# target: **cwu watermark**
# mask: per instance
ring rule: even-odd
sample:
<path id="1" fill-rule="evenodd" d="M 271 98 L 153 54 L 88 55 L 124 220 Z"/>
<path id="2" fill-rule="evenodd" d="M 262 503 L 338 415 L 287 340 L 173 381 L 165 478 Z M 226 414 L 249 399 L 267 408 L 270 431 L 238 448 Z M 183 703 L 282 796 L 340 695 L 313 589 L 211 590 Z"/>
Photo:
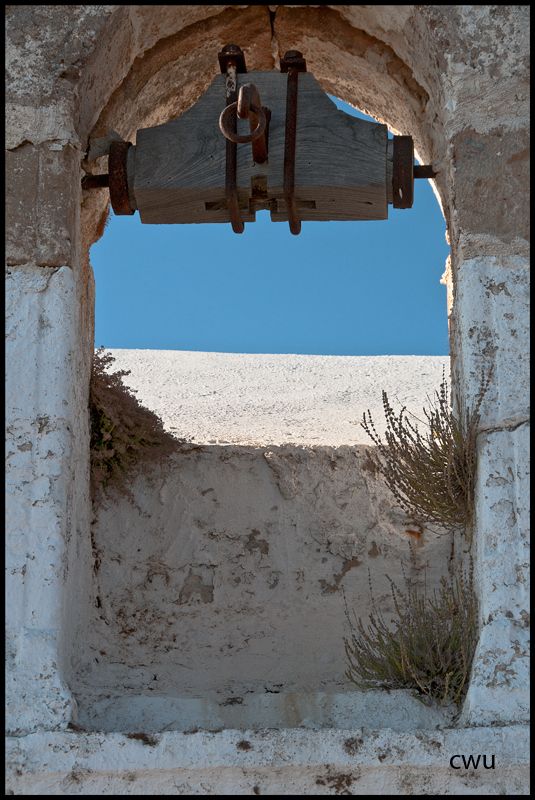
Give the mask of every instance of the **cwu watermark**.
<path id="1" fill-rule="evenodd" d="M 483 767 L 486 769 L 495 769 L 495 755 L 491 755 L 491 763 L 489 767 L 487 764 L 487 755 L 477 755 L 477 761 L 475 756 L 471 754 L 467 759 L 465 755 L 455 755 L 450 758 L 450 766 L 455 769 L 462 769 L 462 764 L 457 765 L 453 762 L 457 759 L 462 759 L 462 763 L 466 769 L 472 766 L 477 770 L 481 757 L 483 760 Z"/>

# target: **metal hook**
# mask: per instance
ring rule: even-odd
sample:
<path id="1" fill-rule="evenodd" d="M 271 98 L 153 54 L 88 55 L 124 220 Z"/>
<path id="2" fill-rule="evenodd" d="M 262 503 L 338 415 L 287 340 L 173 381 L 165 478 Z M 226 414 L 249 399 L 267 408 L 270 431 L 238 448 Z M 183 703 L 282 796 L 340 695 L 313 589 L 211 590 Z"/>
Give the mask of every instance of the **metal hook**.
<path id="1" fill-rule="evenodd" d="M 262 133 L 257 135 L 252 144 L 253 156 L 254 162 L 261 164 L 266 162 L 268 158 L 268 149 L 267 142 L 269 122 L 271 115 L 269 109 L 262 107 L 257 87 L 252 83 L 247 83 L 242 86 L 239 93 L 237 110 L 237 114 L 240 119 L 245 119 L 249 118 L 251 134 L 255 129 L 255 134 L 260 127 L 262 118 L 254 108 L 261 108 L 262 115 L 265 119 L 265 125 L 262 129 Z"/>
<path id="2" fill-rule="evenodd" d="M 269 117 L 269 110 L 261 107 L 258 89 L 253 83 L 247 83 L 240 88 L 237 102 L 232 103 L 226 107 L 220 115 L 219 124 L 222 133 L 228 140 L 238 143 L 252 142 L 253 156 L 254 163 L 265 163 L 267 159 L 267 145 L 266 136 Z M 240 135 L 229 129 L 228 120 L 235 111 L 240 119 L 249 119 L 251 133 L 247 135 Z"/>

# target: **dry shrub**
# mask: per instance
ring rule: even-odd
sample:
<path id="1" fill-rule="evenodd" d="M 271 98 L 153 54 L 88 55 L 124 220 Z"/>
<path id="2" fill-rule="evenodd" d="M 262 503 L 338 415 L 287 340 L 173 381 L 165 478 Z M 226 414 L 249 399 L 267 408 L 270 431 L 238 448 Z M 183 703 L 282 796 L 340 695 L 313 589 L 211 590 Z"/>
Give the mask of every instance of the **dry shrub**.
<path id="1" fill-rule="evenodd" d="M 416 696 L 424 701 L 457 702 L 464 696 L 477 640 L 477 604 L 472 583 L 472 569 L 465 575 L 461 564 L 460 573 L 455 582 L 442 578 L 441 589 L 430 597 L 410 585 L 405 577 L 406 591 L 403 595 L 389 577 L 397 618 L 392 621 L 394 628 L 389 629 L 372 599 L 373 613 L 366 631 L 361 619 L 353 627 L 346 605 L 346 614 L 350 624 L 351 638 L 344 640 L 348 667 L 346 676 L 361 689 L 382 687 L 391 688 L 411 688 Z M 378 448 L 370 456 L 399 504 L 410 516 L 424 524 L 462 531 L 466 540 L 471 544 L 475 480 L 477 464 L 476 442 L 480 418 L 479 411 L 492 374 L 492 367 L 487 376 L 483 374 L 473 410 L 468 409 L 457 418 L 452 410 L 445 374 L 429 409 L 424 408 L 427 431 L 422 435 L 407 417 L 404 409 L 396 416 L 383 390 L 383 404 L 387 424 L 386 445 L 377 433 L 369 409 L 361 424 Z"/>
<path id="2" fill-rule="evenodd" d="M 466 411 L 458 421 L 451 408 L 447 383 L 444 373 L 440 389 L 430 401 L 430 409 L 423 408 L 427 429 L 423 436 L 407 417 L 405 406 L 396 417 L 386 394 L 383 390 L 383 405 L 387 424 L 386 445 L 377 433 L 369 410 L 363 416 L 362 425 L 379 450 L 377 454 L 371 454 L 372 460 L 384 476 L 388 486 L 403 509 L 416 519 L 424 523 L 463 531 L 467 540 L 471 541 L 476 466 L 476 441 L 480 419 L 479 410 L 490 381 L 492 370 L 482 378 L 474 409 Z"/>
<path id="3" fill-rule="evenodd" d="M 131 372 L 123 370 L 112 373 L 106 371 L 116 359 L 102 347 L 94 352 L 90 388 L 90 412 L 91 434 L 90 446 L 91 468 L 91 495 L 94 502 L 101 491 L 111 486 L 123 492 L 136 464 L 159 461 L 179 449 L 183 443 L 164 430 L 162 422 L 157 415 L 139 403 L 132 390 L 123 384 L 122 378 Z"/>
<path id="4" fill-rule="evenodd" d="M 465 576 L 461 567 L 460 574 L 455 583 L 442 578 L 441 589 L 430 598 L 410 585 L 405 576 L 406 592 L 404 596 L 389 577 L 397 616 L 393 629 L 387 626 L 381 613 L 377 611 L 372 595 L 372 612 L 367 632 L 360 617 L 355 627 L 350 618 L 346 603 L 346 613 L 352 637 L 344 640 L 348 669 L 345 674 L 359 689 L 386 688 L 409 688 L 418 699 L 428 705 L 436 698 L 441 704 L 459 702 L 465 693 L 477 639 L 477 606 L 472 587 L 471 573 Z"/>

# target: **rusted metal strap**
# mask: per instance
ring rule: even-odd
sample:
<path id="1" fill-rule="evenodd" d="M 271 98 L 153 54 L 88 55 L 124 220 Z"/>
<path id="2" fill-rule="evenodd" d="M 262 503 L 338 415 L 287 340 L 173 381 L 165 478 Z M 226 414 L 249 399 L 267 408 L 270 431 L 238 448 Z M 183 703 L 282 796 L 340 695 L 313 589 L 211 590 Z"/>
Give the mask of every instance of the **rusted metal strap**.
<path id="1" fill-rule="evenodd" d="M 238 234 L 244 233 L 244 226 L 239 209 L 236 178 L 237 170 L 237 143 L 227 138 L 226 145 L 226 171 L 225 188 L 227 204 L 233 231 Z M 245 62 L 243 53 L 237 45 L 228 45 L 223 48 L 223 52 L 218 55 L 221 71 L 226 73 L 226 107 L 237 102 L 237 72 L 246 72 Z M 231 134 L 237 134 L 237 117 L 230 113 L 228 121 L 228 129 Z"/>
<path id="2" fill-rule="evenodd" d="M 127 172 L 128 152 L 133 143 L 121 141 L 112 141 L 109 147 L 108 162 L 108 174 L 100 175 L 86 175 L 82 180 L 82 189 L 109 188 L 111 204 L 115 215 L 132 215 L 136 212 L 131 206 L 129 198 Z"/>
<path id="3" fill-rule="evenodd" d="M 131 208 L 128 193 L 127 168 L 128 150 L 133 145 L 129 142 L 123 142 L 113 141 L 110 146 L 108 162 L 109 186 L 111 204 L 115 215 L 132 215 L 136 212 Z"/>
<path id="4" fill-rule="evenodd" d="M 411 208 L 413 204 L 414 190 L 414 175 L 413 171 L 414 163 L 414 150 L 412 136 L 394 136 L 393 141 L 393 171 L 392 175 L 393 195 L 393 207 L 399 209 Z"/>
<path id="5" fill-rule="evenodd" d="M 301 228 L 301 222 L 298 215 L 295 197 L 295 161 L 297 122 L 298 73 L 306 71 L 306 62 L 299 51 L 287 51 L 281 62 L 281 72 L 288 72 L 287 89 L 285 140 L 283 188 L 290 230 L 293 235 L 299 235 Z"/>
<path id="6" fill-rule="evenodd" d="M 237 190 L 237 144 L 227 138 L 226 145 L 226 174 L 225 189 L 228 209 L 233 231 L 238 234 L 244 233 L 244 226 L 239 209 Z M 227 106 L 237 102 L 237 93 L 236 88 L 237 80 L 236 65 L 230 61 L 227 63 L 226 100 Z M 229 129 L 231 133 L 236 133 L 237 127 L 236 117 L 234 115 L 229 121 Z"/>
<path id="7" fill-rule="evenodd" d="M 432 165 L 414 165 L 414 149 L 412 137 L 408 135 L 393 137 L 393 170 L 392 174 L 393 196 L 393 207 L 399 209 L 411 208 L 414 201 L 414 179 L 433 179 L 438 174 L 433 170 Z"/>
<path id="8" fill-rule="evenodd" d="M 252 140 L 253 162 L 260 164 L 267 162 L 268 155 L 267 150 L 267 141 L 269 121 L 271 115 L 269 110 L 261 106 L 260 96 L 257 87 L 252 83 L 248 83 L 240 87 L 237 109 L 237 116 L 241 119 L 249 119 Z"/>

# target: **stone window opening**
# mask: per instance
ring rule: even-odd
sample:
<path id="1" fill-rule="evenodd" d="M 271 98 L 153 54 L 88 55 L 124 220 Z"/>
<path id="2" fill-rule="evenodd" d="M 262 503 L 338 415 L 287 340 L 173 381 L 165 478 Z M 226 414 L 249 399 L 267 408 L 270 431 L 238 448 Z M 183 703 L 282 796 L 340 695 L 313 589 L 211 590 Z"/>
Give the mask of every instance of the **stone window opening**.
<path id="1" fill-rule="evenodd" d="M 106 504 L 94 524 L 94 539 L 98 544 L 99 578 L 89 642 L 95 656 L 90 675 L 73 674 L 80 718 L 85 726 L 98 728 L 131 725 L 140 713 L 153 730 L 264 726 L 343 726 L 354 712 L 391 717 L 393 703 L 422 724 L 434 726 L 440 718 L 403 694 L 367 696 L 354 693 L 344 676 L 341 658 L 345 619 L 341 602 L 343 587 L 356 597 L 359 608 L 369 605 L 367 580 L 355 582 L 348 573 L 357 566 L 362 579 L 367 565 L 375 568 L 387 558 L 408 556 L 409 526 L 402 513 L 395 512 L 390 522 L 392 542 L 385 533 L 360 544 L 363 556 L 354 555 L 355 542 L 361 534 L 347 515 L 345 534 L 337 531 L 340 521 L 333 516 L 333 535 L 327 536 L 315 517 L 295 528 L 304 511 L 290 510 L 297 495 L 290 474 L 310 469 L 313 458 L 320 475 L 325 468 L 332 479 L 334 458 L 348 481 L 348 462 L 356 455 L 365 464 L 365 448 L 333 454 L 328 448 L 229 448 L 212 445 L 204 454 L 217 486 L 198 488 L 210 517 L 216 509 L 219 522 L 209 523 L 202 508 L 190 522 L 186 520 L 184 480 L 193 486 L 202 470 L 198 457 L 179 458 L 180 469 L 167 471 L 166 479 L 155 473 L 148 482 L 136 481 L 136 506 Z M 281 554 L 297 546 L 308 552 L 318 574 L 312 582 L 313 605 L 298 605 L 307 583 L 306 564 L 285 564 Z M 241 533 L 227 534 L 220 525 L 238 491 L 242 516 L 251 518 Z M 317 619 L 316 605 L 329 608 L 322 628 L 331 628 L 329 643 L 314 653 L 315 624 L 301 624 L 308 614 Z M 110 661 L 120 682 L 132 688 L 120 693 L 108 682 L 104 697 L 95 687 L 111 679 Z M 233 632 L 223 622 L 233 607 L 240 610 L 243 631 Z M 264 520 L 246 497 L 265 495 L 271 499 Z M 264 663 L 274 658 L 260 655 L 266 638 L 280 662 L 288 664 L 286 670 Z M 279 609 L 284 622 L 277 624 L 258 611 L 265 602 Z M 431 549 L 439 563 L 446 563 L 450 546 L 437 539 Z M 154 520 L 150 497 L 157 486 L 164 517 Z M 180 537 L 172 543 L 170 520 L 179 518 Z M 135 583 L 125 582 L 118 577 L 127 562 Z M 182 547 L 193 548 L 189 561 L 175 560 Z M 430 555 L 417 561 L 415 576 L 430 565 Z M 221 460 L 233 464 L 229 477 L 219 473 Z M 140 513 L 145 519 L 142 540 L 136 539 Z M 388 602 L 388 588 L 382 585 L 381 599 Z M 207 559 L 206 548 L 221 551 Z M 223 578 L 221 563 L 231 564 Z M 247 227 L 254 242 L 255 227 Z M 359 502 L 368 503 L 366 490 Z M 248 465 L 245 472 L 239 467 L 242 460 Z M 282 520 L 295 514 L 296 522 Z M 294 465 L 286 477 L 287 463 Z M 349 490 L 338 487 L 332 494 Z M 131 690 L 137 697 L 133 708 Z"/>
<path id="2" fill-rule="evenodd" d="M 527 601 L 528 340 L 528 101 L 526 61 L 529 25 L 524 6 L 61 6 L 9 6 L 7 18 L 7 295 L 8 527 L 10 535 L 8 582 L 8 733 L 13 766 L 7 793 L 25 793 L 35 780 L 23 766 L 31 761 L 55 790 L 67 776 L 85 789 L 104 776 L 106 789 L 122 787 L 125 746 L 145 750 L 147 773 L 159 788 L 152 749 L 104 733 L 148 719 L 162 731 L 168 726 L 169 699 L 191 666 L 166 653 L 165 602 L 183 609 L 185 622 L 213 607 L 219 590 L 216 553 L 203 516 L 186 518 L 184 548 L 200 546 L 179 572 L 180 588 L 159 561 L 164 537 L 138 541 L 129 564 L 130 594 L 117 595 L 110 633 L 109 599 L 95 590 L 94 570 L 99 541 L 92 542 L 88 481 L 87 391 L 94 344 L 94 285 L 88 252 L 105 225 L 106 201 L 100 192 L 84 197 L 80 188 L 86 145 L 99 126 L 113 126 L 130 142 L 138 128 L 155 125 L 181 113 L 200 97 L 216 73 L 213 54 L 227 42 L 244 40 L 250 68 L 272 69 L 286 49 L 300 48 L 325 91 L 388 118 L 394 131 L 412 134 L 418 154 L 437 171 L 435 186 L 447 224 L 452 254 L 446 272 L 453 384 L 468 405 L 478 392 L 481 369 L 494 366 L 493 379 L 482 410 L 474 541 L 475 578 L 481 613 L 481 632 L 468 694 L 455 731 L 433 730 L 434 763 L 420 754 L 411 732 L 398 731 L 394 740 L 416 755 L 426 780 L 440 779 L 439 789 L 463 790 L 437 751 L 454 750 L 461 735 L 469 751 L 493 753 L 506 742 L 497 758 L 505 788 L 520 791 L 524 766 L 529 611 Z M 231 725 L 250 700 L 272 696 L 288 706 L 267 705 L 288 726 L 314 723 L 315 708 L 301 705 L 299 686 L 282 692 L 279 679 L 250 687 L 251 670 L 229 676 L 243 685 L 228 687 L 226 667 L 197 671 L 199 679 L 214 676 L 208 714 L 228 714 L 223 721 Z M 252 481 L 263 480 L 268 511 L 288 524 L 306 511 L 299 506 L 300 480 L 311 470 L 308 454 L 270 449 L 267 456 L 242 452 L 235 464 Z M 284 550 L 257 524 L 241 536 L 243 554 L 234 556 L 245 567 L 237 590 L 247 597 L 248 563 L 261 573 L 266 606 L 288 586 L 288 574 L 267 561 Z M 331 568 L 331 575 L 316 574 L 314 589 L 326 613 L 339 585 L 360 568 L 336 528 L 317 569 Z M 44 733 L 58 744 L 62 771 L 51 774 L 34 735 Z M 112 571 L 121 569 L 113 539 L 121 533 L 111 519 L 106 554 L 108 588 L 120 592 Z M 146 520 L 141 485 L 138 507 L 127 513 L 126 530 L 135 537 Z M 208 475 L 223 451 L 213 449 L 203 465 L 190 461 L 187 481 Z M 95 732 L 81 743 L 65 729 L 76 722 L 78 697 L 81 715 Z M 362 778 L 376 785 L 376 746 L 362 761 Z M 97 742 L 91 773 L 78 770 L 86 741 Z M 342 481 L 325 450 L 313 468 Z M 116 755 L 119 773 L 112 775 L 96 753 L 104 739 L 103 753 Z M 163 744 L 176 756 L 183 752 L 183 739 L 169 730 Z M 153 651 L 160 661 L 145 660 L 143 635 L 157 631 Z M 324 522 L 335 518 L 325 493 L 316 510 Z M 107 702 L 109 686 L 124 688 L 121 708 Z M 229 484 L 202 487 L 228 504 Z M 261 736 L 252 736 L 246 759 L 263 752 Z M 326 548 L 323 532 L 308 524 L 301 532 L 320 538 L 317 548 Z M 404 778 L 389 778 L 392 793 L 409 791 Z M 204 688 L 189 683 L 190 701 L 200 703 Z M 326 762 L 325 737 L 319 730 L 313 738 Z M 181 773 L 195 788 L 210 777 Z M 287 662 L 286 667 L 313 685 L 312 676 Z M 292 592 L 308 586 L 293 569 Z M 178 516 L 183 498 L 168 486 Z M 200 496 L 208 509 L 217 507 L 209 492 Z M 307 779 L 324 774 L 315 762 Z M 272 650 L 256 652 L 264 666 Z M 324 677 L 336 671 L 318 661 Z M 361 745 L 359 730 L 346 741 Z M 203 753 L 206 740 L 200 737 L 194 743 Z M 331 785 L 336 775 L 316 779 Z M 280 746 L 279 732 L 267 737 Z M 141 742 L 155 744 L 150 731 Z M 105 159 L 93 171 L 106 171 Z M 233 742 L 228 730 L 220 741 Z"/>

